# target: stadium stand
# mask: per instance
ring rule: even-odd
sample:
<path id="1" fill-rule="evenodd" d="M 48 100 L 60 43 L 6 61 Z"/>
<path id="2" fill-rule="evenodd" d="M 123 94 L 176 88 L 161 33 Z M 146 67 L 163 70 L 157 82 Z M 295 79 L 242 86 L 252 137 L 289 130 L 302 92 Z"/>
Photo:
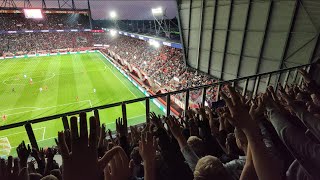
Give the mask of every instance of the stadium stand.
<path id="1" fill-rule="evenodd" d="M 0 45 L 0 51 L 2 51 L 6 54 L 26 54 L 42 50 L 51 51 L 58 49 L 74 48 L 87 47 L 92 47 L 92 36 L 91 32 L 59 32 L 55 33 L 51 32 L 49 33 L 33 33 L 11 34 L 4 34 L 0 35 L 0 39 L 2 43 Z"/>
<path id="2" fill-rule="evenodd" d="M 132 126 L 128 127 L 126 118 L 116 120 L 117 128 L 117 134 L 115 138 L 103 123 L 100 127 L 98 112 L 90 119 L 90 129 L 88 138 L 87 121 L 86 114 L 81 112 L 79 125 L 77 117 L 70 117 L 70 123 L 71 129 L 58 133 L 57 147 L 38 150 L 32 149 L 23 142 L 17 149 L 19 159 L 8 158 L 7 163 L 2 158 L 0 165 L 2 170 L 7 169 L 6 173 L 0 173 L 0 179 L 19 176 L 24 179 L 42 179 L 76 179 L 80 180 L 95 179 L 118 180 L 137 179 L 193 179 L 198 180 L 221 179 L 288 179 L 292 180 L 305 179 L 319 179 L 319 148 L 320 88 L 312 79 L 311 75 L 304 70 L 299 70 L 304 79 L 302 85 L 292 84 L 285 87 L 280 86 L 276 92 L 271 85 L 265 93 L 261 93 L 253 100 L 243 96 L 232 87 L 228 86 L 226 91 L 219 92 L 226 103 L 225 107 L 214 109 L 202 106 L 196 109 L 187 110 L 187 116 L 178 118 L 173 116 L 165 117 L 160 117 L 153 113 L 150 114 L 150 123 L 145 124 L 143 128 Z M 29 155 L 34 158 L 36 162 L 28 162 Z M 54 157 L 62 157 L 62 162 L 58 163 Z M 80 136 L 77 132 L 80 125 Z"/>
<path id="3" fill-rule="evenodd" d="M 174 91 L 206 84 L 209 84 L 218 81 L 212 77 L 198 71 L 188 68 L 183 61 L 183 57 L 182 50 L 166 46 L 162 46 L 158 49 L 151 46 L 146 41 L 125 36 L 120 35 L 117 37 L 111 37 L 105 34 L 94 34 L 94 42 L 97 44 L 105 44 L 110 47 L 103 51 L 105 52 L 119 62 L 123 67 L 131 72 L 135 71 L 135 75 L 142 81 L 149 79 L 150 88 L 155 92 L 163 92 Z M 191 101 L 195 104 L 200 103 L 200 91 L 193 91 L 191 97 Z M 214 98 L 215 96 L 215 90 L 210 88 L 209 93 Z M 178 95 L 175 97 L 181 100 L 185 98 Z M 143 76 L 139 76 L 139 74 L 143 74 Z"/>
<path id="4" fill-rule="evenodd" d="M 73 14 L 45 13 L 43 19 L 26 19 L 23 14 L 22 11 L 18 11 L 21 13 L 0 13 L 0 30 L 12 31 L 23 30 L 39 30 L 62 29 L 83 29 L 90 28 L 89 17 L 87 14 L 81 14 L 73 13 Z"/>

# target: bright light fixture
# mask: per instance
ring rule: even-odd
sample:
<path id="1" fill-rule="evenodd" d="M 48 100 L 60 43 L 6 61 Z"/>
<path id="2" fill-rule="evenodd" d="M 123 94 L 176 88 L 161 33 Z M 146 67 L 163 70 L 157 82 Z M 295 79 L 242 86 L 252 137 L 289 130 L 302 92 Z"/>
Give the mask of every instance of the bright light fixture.
<path id="1" fill-rule="evenodd" d="M 157 41 L 150 39 L 149 42 L 150 45 L 155 47 L 158 48 L 160 47 L 160 43 Z"/>
<path id="2" fill-rule="evenodd" d="M 117 13 L 115 11 L 111 11 L 110 14 L 111 19 L 112 18 L 116 18 L 117 17 Z"/>
<path id="3" fill-rule="evenodd" d="M 153 43 L 154 47 L 159 48 L 160 47 L 160 43 L 156 41 L 154 41 L 154 45 Z"/>
<path id="4" fill-rule="evenodd" d="M 113 29 L 111 30 L 110 31 L 111 36 L 115 36 L 117 33 L 117 31 Z"/>
<path id="5" fill-rule="evenodd" d="M 152 9 L 152 14 L 156 15 L 160 15 L 163 14 L 163 11 L 161 7 L 157 7 L 159 8 L 152 8 L 151 11 Z"/>

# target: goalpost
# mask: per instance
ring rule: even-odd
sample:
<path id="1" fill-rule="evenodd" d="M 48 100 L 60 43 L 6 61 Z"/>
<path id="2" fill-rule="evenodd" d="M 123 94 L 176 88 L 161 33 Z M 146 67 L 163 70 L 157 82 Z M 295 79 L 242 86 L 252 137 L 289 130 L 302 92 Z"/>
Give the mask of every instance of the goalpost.
<path id="1" fill-rule="evenodd" d="M 0 137 L 0 154 L 1 158 L 3 156 L 7 156 L 9 155 L 11 150 L 11 146 L 9 141 L 7 137 Z"/>
<path id="2" fill-rule="evenodd" d="M 19 132 L 0 137 L 0 157 L 3 156 L 8 156 L 10 153 L 12 148 L 16 148 L 18 145 L 19 144 L 14 144 L 14 141 L 13 144 L 11 140 L 11 142 L 9 141 L 16 137 L 22 137 L 18 135 L 22 135 L 22 136 L 26 135 L 26 133 L 24 130 L 23 132 Z M 37 141 L 43 141 L 45 138 L 46 127 L 42 127 L 40 128 L 36 128 L 32 131 L 34 131 L 35 138 L 36 136 Z M 29 141 L 26 141 L 26 144 L 29 144 Z M 22 141 L 18 142 L 21 143 L 21 142 Z"/>

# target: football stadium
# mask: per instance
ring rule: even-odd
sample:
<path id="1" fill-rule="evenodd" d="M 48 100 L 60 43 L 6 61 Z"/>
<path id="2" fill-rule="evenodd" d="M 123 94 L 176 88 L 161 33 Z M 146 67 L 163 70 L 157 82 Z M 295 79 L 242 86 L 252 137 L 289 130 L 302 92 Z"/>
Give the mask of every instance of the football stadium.
<path id="1" fill-rule="evenodd" d="M 0 0 L 0 180 L 87 180 L 91 179 L 120 180 L 136 179 L 157 180 L 181 179 L 186 180 L 239 180 L 258 179 L 319 180 L 320 158 L 320 4 L 317 0 L 169 0 L 165 1 L 151 0 L 118 0 Z"/>

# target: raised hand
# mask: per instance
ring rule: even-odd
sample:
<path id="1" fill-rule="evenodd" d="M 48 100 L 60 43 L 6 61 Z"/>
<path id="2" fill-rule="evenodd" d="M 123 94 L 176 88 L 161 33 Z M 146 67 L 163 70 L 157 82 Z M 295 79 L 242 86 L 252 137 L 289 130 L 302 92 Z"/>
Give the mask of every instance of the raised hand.
<path id="1" fill-rule="evenodd" d="M 131 134 L 130 133 L 131 137 L 131 143 L 134 145 L 138 144 L 138 143 L 140 139 L 140 133 L 137 127 L 135 126 L 130 126 Z"/>
<path id="2" fill-rule="evenodd" d="M 78 132 L 78 128 L 77 117 L 72 116 L 70 120 L 71 124 L 71 149 L 69 149 L 66 143 L 65 135 L 62 131 L 58 133 L 58 139 L 56 142 L 60 150 L 63 162 L 63 179 L 66 180 L 74 180 L 72 179 L 83 180 L 91 179 L 95 180 L 99 179 L 99 176 L 108 163 L 113 157 L 113 155 L 118 152 L 119 148 L 114 148 L 109 151 L 100 159 L 98 159 L 97 146 L 97 130 L 96 121 L 95 117 L 90 117 L 90 127 L 89 138 L 88 135 L 87 118 L 85 113 L 80 113 L 80 135 Z"/>
<path id="3" fill-rule="evenodd" d="M 183 137 L 182 132 L 182 130 L 178 121 L 173 116 L 169 116 L 166 120 L 166 122 L 172 134 L 175 138 L 176 139 L 178 140 L 179 139 L 182 137 Z"/>
<path id="4" fill-rule="evenodd" d="M 306 83 L 310 83 L 312 79 L 310 74 L 305 70 L 301 68 L 302 69 L 298 69 L 298 71 L 302 76 L 304 80 Z"/>
<path id="5" fill-rule="evenodd" d="M 270 85 L 267 89 L 266 93 L 262 96 L 263 98 L 264 103 L 265 101 L 265 106 L 268 107 L 273 107 L 277 109 L 283 109 L 283 108 L 278 98 L 278 97 L 274 91 L 273 87 L 271 86 Z"/>
<path id="6" fill-rule="evenodd" d="M 13 159 L 13 157 L 11 156 L 9 156 L 7 162 L 7 164 L 4 159 L 0 159 L 0 179 L 3 180 L 27 180 L 28 176 L 28 172 L 26 167 L 24 167 L 20 174 L 19 161 L 19 159 Z"/>
<path id="7" fill-rule="evenodd" d="M 150 120 L 152 124 L 158 128 L 163 128 L 163 123 L 162 123 L 160 115 L 157 116 L 154 112 L 151 112 L 150 115 Z"/>
<path id="8" fill-rule="evenodd" d="M 141 132 L 144 133 L 149 132 L 153 132 L 149 130 L 152 128 L 151 127 L 151 123 L 146 123 L 146 124 Z"/>
<path id="9" fill-rule="evenodd" d="M 144 162 L 153 162 L 155 160 L 157 144 L 155 137 L 153 137 L 151 133 L 147 132 L 148 133 L 142 133 L 141 136 L 141 140 L 139 142 L 139 152 Z"/>
<path id="10" fill-rule="evenodd" d="M 101 130 L 97 131 L 98 134 L 98 132 L 100 133 L 99 136 L 98 145 L 98 149 L 102 150 L 102 151 L 107 149 L 107 148 L 104 143 L 104 141 L 106 138 L 107 134 L 106 129 L 106 125 L 104 124 L 103 123 L 101 128 L 99 125 L 99 129 Z"/>
<path id="11" fill-rule="evenodd" d="M 262 136 L 259 128 L 256 121 L 253 120 L 248 111 L 244 106 L 243 101 L 240 100 L 241 96 L 240 94 L 236 92 L 234 88 L 228 87 L 230 94 L 231 98 L 229 98 L 223 93 L 221 93 L 222 98 L 224 99 L 226 103 L 229 108 L 231 115 L 231 119 L 228 119 L 232 125 L 239 128 L 243 130 L 248 140 L 248 144 L 250 145 L 253 159 L 253 163 L 259 179 L 263 180 L 276 179 L 280 179 L 280 172 L 272 160 L 263 141 L 262 140 Z"/>
<path id="12" fill-rule="evenodd" d="M 264 115 L 265 105 L 264 101 L 263 103 L 263 99 L 262 97 L 258 97 L 256 101 L 257 102 L 253 102 L 250 109 L 249 113 L 252 118 L 253 119 L 257 119 L 262 116 Z"/>
<path id="13" fill-rule="evenodd" d="M 150 132 L 145 133 L 147 134 L 141 134 L 141 139 L 139 142 L 139 152 L 144 162 L 144 179 L 147 180 L 154 180 L 155 178 L 155 163 L 156 153 L 157 143 L 155 137 L 152 137 L 152 136 Z"/>
<path id="14" fill-rule="evenodd" d="M 108 134 L 111 141 L 114 145 L 116 144 L 114 139 L 112 135 L 112 132 L 109 128 L 108 130 Z"/>
<path id="15" fill-rule="evenodd" d="M 31 149 L 29 143 L 28 146 L 26 146 L 24 141 L 17 147 L 16 151 L 17 149 L 17 153 L 20 160 L 20 168 L 22 168 L 27 167 L 27 160 L 31 152 Z"/>
<path id="16" fill-rule="evenodd" d="M 187 117 L 190 119 L 194 118 L 196 114 L 195 113 L 191 108 L 188 108 L 188 110 L 186 112 Z"/>
<path id="17" fill-rule="evenodd" d="M 200 114 L 200 115 L 203 119 L 207 119 L 208 117 L 206 113 L 206 109 L 203 105 L 199 104 L 198 103 L 198 108 L 196 109 L 198 114 Z"/>
<path id="18" fill-rule="evenodd" d="M 232 125 L 241 129 L 245 132 L 250 132 L 258 130 L 258 127 L 256 123 L 252 118 L 249 113 L 248 109 L 246 108 L 245 104 L 246 103 L 241 100 L 241 96 L 238 92 L 237 93 L 233 87 L 227 86 L 227 90 L 228 89 L 230 94 L 230 98 L 228 98 L 226 94 L 223 92 L 221 92 L 221 96 L 225 101 L 229 109 L 231 117 L 225 116 Z"/>
<path id="19" fill-rule="evenodd" d="M 126 119 L 118 118 L 116 121 L 116 129 L 120 137 L 127 136 L 128 132 L 127 127 L 127 121 Z"/>
<path id="20" fill-rule="evenodd" d="M 38 150 L 34 148 L 33 148 L 31 152 L 31 156 L 34 157 L 37 163 L 40 174 L 43 174 L 45 169 L 45 160 L 44 155 L 45 154 L 41 153 L 41 157 L 40 158 L 40 154 Z"/>

